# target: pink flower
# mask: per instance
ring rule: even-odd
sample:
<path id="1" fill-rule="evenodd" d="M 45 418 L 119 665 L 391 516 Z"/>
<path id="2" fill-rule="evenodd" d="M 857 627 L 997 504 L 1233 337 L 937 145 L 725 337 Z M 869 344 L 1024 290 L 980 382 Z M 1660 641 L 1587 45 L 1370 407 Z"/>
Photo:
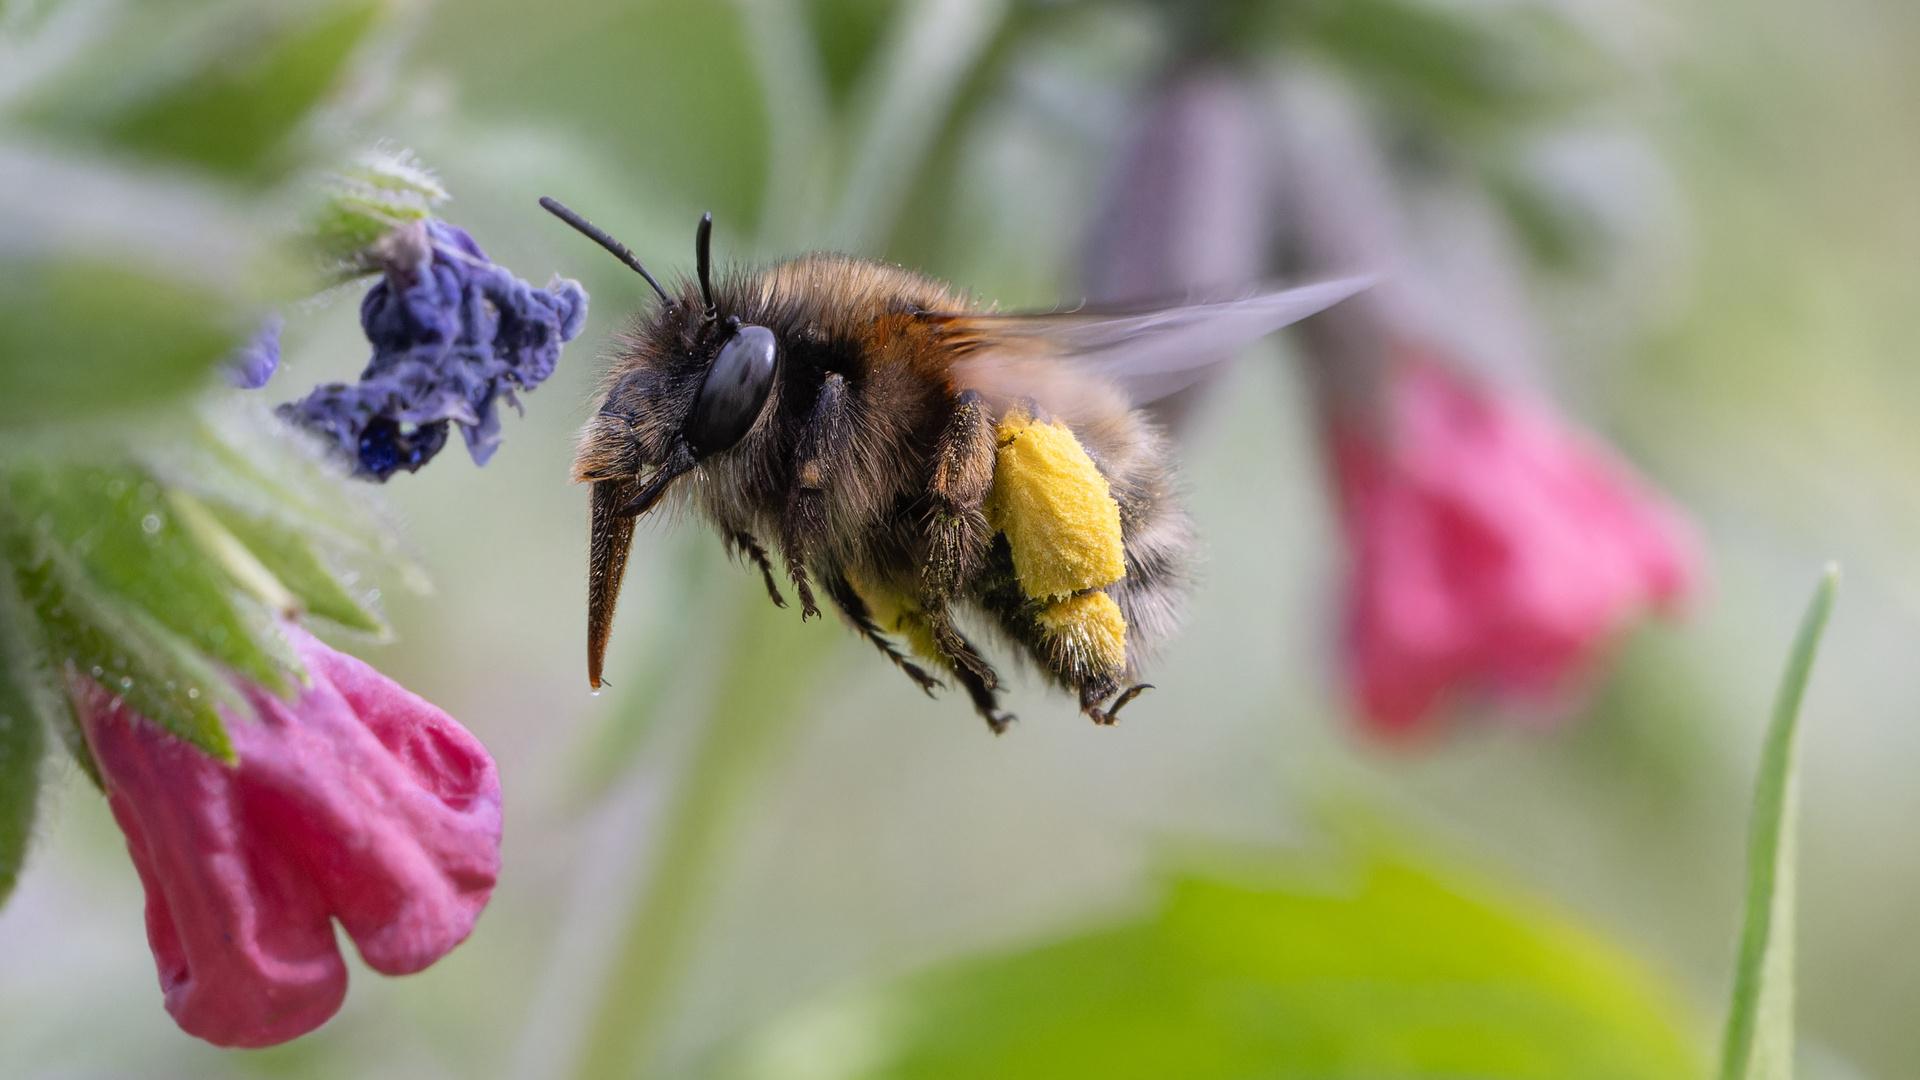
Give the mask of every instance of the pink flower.
<path id="1" fill-rule="evenodd" d="M 241 686 L 259 718 L 227 720 L 238 764 L 225 765 L 140 716 L 96 683 L 75 677 L 71 689 L 91 748 L 147 896 L 146 923 L 168 1010 L 186 1032 L 222 1046 L 260 1047 L 290 1040 L 322 1024 L 340 1008 L 348 979 L 329 919 L 338 919 L 370 967 L 387 974 L 408 974 L 429 966 L 466 937 L 492 892 L 499 868 L 501 801 L 495 765 L 479 742 L 452 718 L 358 660 L 334 651 L 295 626 L 285 630 L 308 669 L 311 684 L 290 704 L 255 686 Z"/>
<path id="2" fill-rule="evenodd" d="M 1341 515 L 1352 553 L 1345 662 L 1363 715 L 1378 734 L 1409 734 L 1461 698 L 1481 696 L 1540 709 L 1578 685 L 1614 635 L 1649 610 L 1673 611 L 1698 578 L 1697 546 L 1686 522 L 1613 454 L 1536 403 L 1498 393 L 1430 360 L 1418 357 L 1396 364 L 1371 424 L 1353 413 L 1335 420 L 1330 433 Z"/>

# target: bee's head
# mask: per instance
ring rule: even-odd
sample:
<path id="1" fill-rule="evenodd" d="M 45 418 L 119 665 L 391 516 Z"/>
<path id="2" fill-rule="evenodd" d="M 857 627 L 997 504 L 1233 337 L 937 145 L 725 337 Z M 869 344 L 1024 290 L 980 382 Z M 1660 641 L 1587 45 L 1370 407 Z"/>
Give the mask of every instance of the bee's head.
<path id="1" fill-rule="evenodd" d="M 661 299 L 661 309 L 628 342 L 643 360 L 620 372 L 583 436 L 575 466 L 575 480 L 592 481 L 592 530 L 589 561 L 589 677 L 596 688 L 636 518 L 653 507 L 675 481 L 708 457 L 731 450 L 752 431 L 773 389 L 780 354 L 773 331 L 716 310 L 711 283 L 711 214 L 703 216 L 696 238 L 699 303 L 689 294 L 675 301 L 629 249 L 552 198 L 541 198 L 542 206 L 613 253 L 648 282 Z"/>
<path id="2" fill-rule="evenodd" d="M 541 205 L 606 248 L 643 276 L 661 298 L 661 309 L 630 341 L 646 361 L 620 374 L 584 438 L 575 479 L 636 481 L 643 468 L 653 471 L 617 512 L 622 516 L 637 516 L 651 508 L 675 480 L 707 457 L 727 451 L 739 443 L 756 424 L 773 387 L 779 352 L 773 331 L 716 311 L 711 282 L 711 214 L 702 216 L 696 239 L 699 306 L 687 295 L 676 301 L 627 248 L 558 202 L 544 197 Z"/>

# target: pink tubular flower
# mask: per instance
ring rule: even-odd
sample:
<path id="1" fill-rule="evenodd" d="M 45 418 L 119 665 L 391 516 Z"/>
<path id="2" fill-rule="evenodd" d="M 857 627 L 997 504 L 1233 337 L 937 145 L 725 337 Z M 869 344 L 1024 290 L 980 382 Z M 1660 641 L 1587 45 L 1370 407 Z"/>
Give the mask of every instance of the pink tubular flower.
<path id="1" fill-rule="evenodd" d="M 252 685 L 242 687 L 258 719 L 229 718 L 228 728 L 239 762 L 227 766 L 162 730 L 90 680 L 73 679 L 72 691 L 88 742 L 147 895 L 146 926 L 168 1010 L 184 1031 L 218 1045 L 244 1047 L 272 1046 L 313 1030 L 339 1010 L 348 980 L 329 919 L 338 918 L 370 967 L 387 974 L 408 974 L 429 966 L 465 938 L 491 895 L 499 868 L 501 801 L 495 765 L 479 742 L 453 719 L 357 659 L 336 652 L 294 626 L 286 629 L 312 680 L 292 704 Z"/>
<path id="2" fill-rule="evenodd" d="M 1500 394 L 1430 360 L 1418 357 L 1395 366 L 1376 425 L 1336 420 L 1330 438 L 1341 516 L 1353 555 L 1348 606 L 1347 665 L 1359 705 L 1372 728 L 1383 734 L 1409 734 L 1457 696 L 1478 695 L 1539 706 L 1550 703 L 1579 681 L 1615 634 L 1649 609 L 1671 611 L 1690 590 L 1699 571 L 1695 541 L 1686 523 L 1609 451 L 1532 402 Z"/>

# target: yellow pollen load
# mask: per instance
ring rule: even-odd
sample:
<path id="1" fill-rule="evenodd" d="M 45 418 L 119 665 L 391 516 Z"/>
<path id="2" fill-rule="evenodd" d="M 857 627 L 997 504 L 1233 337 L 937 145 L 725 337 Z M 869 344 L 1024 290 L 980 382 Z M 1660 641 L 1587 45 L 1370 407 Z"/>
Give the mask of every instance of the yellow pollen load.
<path id="1" fill-rule="evenodd" d="M 1038 618 L 1042 626 L 1055 635 L 1065 640 L 1078 659 L 1097 670 L 1109 671 L 1124 668 L 1126 663 L 1125 645 L 1127 624 L 1116 602 L 1107 593 L 1095 591 L 1057 601 L 1047 606 Z"/>
<path id="2" fill-rule="evenodd" d="M 1043 600 L 1066 597 L 1119 580 L 1125 573 L 1119 510 L 1107 482 L 1068 427 L 1056 422 L 1036 422 L 1023 411 L 1008 414 L 996 427 L 998 448 L 993 482 L 982 508 L 992 529 L 1007 536 L 1018 582 L 1027 596 Z"/>

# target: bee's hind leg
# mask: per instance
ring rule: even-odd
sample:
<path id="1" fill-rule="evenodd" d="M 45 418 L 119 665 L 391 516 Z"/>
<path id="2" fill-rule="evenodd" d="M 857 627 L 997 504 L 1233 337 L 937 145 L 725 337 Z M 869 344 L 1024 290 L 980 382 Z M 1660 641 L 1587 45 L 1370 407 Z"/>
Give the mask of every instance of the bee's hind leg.
<path id="1" fill-rule="evenodd" d="M 1120 710 L 1140 694 L 1155 687 L 1151 684 L 1142 683 L 1133 685 L 1115 695 L 1112 703 L 1103 709 L 1100 703 L 1112 693 L 1113 682 L 1104 680 L 1083 684 L 1080 690 L 1080 707 L 1097 725 L 1110 726 L 1117 723 Z"/>

